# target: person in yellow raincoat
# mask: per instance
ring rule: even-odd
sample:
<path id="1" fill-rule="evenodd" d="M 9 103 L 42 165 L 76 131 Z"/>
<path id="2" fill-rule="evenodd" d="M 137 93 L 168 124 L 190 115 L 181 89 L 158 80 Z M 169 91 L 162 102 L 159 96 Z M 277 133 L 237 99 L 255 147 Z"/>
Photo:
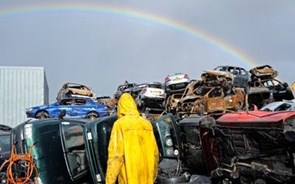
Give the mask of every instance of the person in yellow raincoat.
<path id="1" fill-rule="evenodd" d="M 140 115 L 134 100 L 132 96 L 128 93 L 124 93 L 120 98 L 118 102 L 118 110 L 117 108 L 118 120 L 114 124 L 112 130 L 108 150 L 108 156 L 106 178 L 106 184 L 114 184 L 118 178 L 119 184 L 153 184 L 157 174 L 159 155 L 157 144 L 154 135 L 151 123 Z"/>

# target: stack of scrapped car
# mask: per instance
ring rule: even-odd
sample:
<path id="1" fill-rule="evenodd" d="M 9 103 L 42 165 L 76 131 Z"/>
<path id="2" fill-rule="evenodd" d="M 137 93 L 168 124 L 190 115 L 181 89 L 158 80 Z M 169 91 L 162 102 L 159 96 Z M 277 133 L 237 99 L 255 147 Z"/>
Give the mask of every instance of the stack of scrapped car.
<path id="1" fill-rule="evenodd" d="M 138 106 L 141 112 L 150 111 L 157 113 L 155 112 L 160 112 L 160 113 L 164 111 L 164 104 L 166 96 L 166 94 L 163 86 L 162 83 L 158 82 L 152 82 L 150 83 L 141 84 L 140 86 L 140 90 L 137 95 L 135 99 Z"/>
<path id="2" fill-rule="evenodd" d="M 254 68 L 250 70 L 251 76 L 250 87 L 265 87 L 271 90 L 273 95 L 273 99 L 276 101 L 287 100 L 295 99 L 291 89 L 287 83 L 286 82 L 282 82 L 275 78 L 278 76 L 278 72 L 270 66 L 268 65 L 263 65 Z"/>
<path id="3" fill-rule="evenodd" d="M 125 83 L 121 85 L 120 84 L 117 88 L 117 90 L 114 95 L 115 100 L 118 100 L 123 93 L 128 92 L 126 93 L 130 93 L 134 90 L 133 89 L 136 85 L 136 83 L 130 83 L 126 81 L 125 82 Z"/>
<path id="4" fill-rule="evenodd" d="M 177 93 L 181 93 L 185 90 L 186 86 L 190 83 L 190 79 L 188 75 L 189 74 L 181 73 L 176 73 L 172 75 L 168 75 L 165 79 L 164 85 L 165 87 L 165 91 L 167 95 L 169 95 Z"/>
<path id="5" fill-rule="evenodd" d="M 202 141 L 203 154 L 206 160 L 207 167 L 211 174 L 212 183 L 288 183 L 295 183 L 295 131 L 294 127 L 295 123 L 295 112 L 287 111 L 277 112 L 255 111 L 248 112 L 242 112 L 226 113 L 215 121 L 215 123 L 209 122 L 203 122 L 200 126 L 200 134 Z"/>
<path id="6" fill-rule="evenodd" d="M 221 112 L 230 111 L 235 111 L 242 110 L 244 107 L 245 93 L 243 88 L 238 88 L 233 86 L 233 75 L 228 72 L 208 70 L 203 73 L 201 77 L 201 81 L 198 81 L 195 89 L 189 91 L 182 96 L 178 103 L 177 109 L 177 113 L 182 114 L 192 114 L 196 113 L 201 114 L 205 114 Z"/>

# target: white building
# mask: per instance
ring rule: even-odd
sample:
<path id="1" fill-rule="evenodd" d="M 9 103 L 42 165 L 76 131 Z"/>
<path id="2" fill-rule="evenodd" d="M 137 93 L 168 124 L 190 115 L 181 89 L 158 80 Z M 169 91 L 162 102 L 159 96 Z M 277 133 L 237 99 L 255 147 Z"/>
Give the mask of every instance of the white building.
<path id="1" fill-rule="evenodd" d="M 0 66 L 0 124 L 4 124 L 13 127 L 27 120 L 26 113 L 25 114 L 26 108 L 38 105 L 48 104 L 49 90 L 46 78 L 45 71 L 44 67 L 20 67 L 4 66 Z"/>

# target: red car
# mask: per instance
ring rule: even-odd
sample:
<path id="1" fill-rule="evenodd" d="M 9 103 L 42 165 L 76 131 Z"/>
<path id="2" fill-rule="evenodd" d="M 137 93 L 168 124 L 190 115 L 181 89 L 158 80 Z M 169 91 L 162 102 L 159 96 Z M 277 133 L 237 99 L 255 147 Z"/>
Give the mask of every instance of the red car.
<path id="1" fill-rule="evenodd" d="M 217 119 L 215 123 L 203 123 L 200 129 L 202 141 L 202 148 L 208 170 L 211 171 L 211 179 L 213 183 L 222 183 L 226 181 L 242 183 L 295 183 L 295 111 L 270 112 L 260 111 L 250 111 L 248 112 L 238 112 L 225 114 Z"/>

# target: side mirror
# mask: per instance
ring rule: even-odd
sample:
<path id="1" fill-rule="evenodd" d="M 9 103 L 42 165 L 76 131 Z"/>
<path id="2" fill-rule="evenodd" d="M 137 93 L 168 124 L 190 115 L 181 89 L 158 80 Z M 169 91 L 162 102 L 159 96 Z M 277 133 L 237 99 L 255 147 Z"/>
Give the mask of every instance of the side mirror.
<path id="1" fill-rule="evenodd" d="M 62 110 L 59 115 L 58 117 L 59 119 L 63 119 L 66 114 L 66 110 Z"/>

